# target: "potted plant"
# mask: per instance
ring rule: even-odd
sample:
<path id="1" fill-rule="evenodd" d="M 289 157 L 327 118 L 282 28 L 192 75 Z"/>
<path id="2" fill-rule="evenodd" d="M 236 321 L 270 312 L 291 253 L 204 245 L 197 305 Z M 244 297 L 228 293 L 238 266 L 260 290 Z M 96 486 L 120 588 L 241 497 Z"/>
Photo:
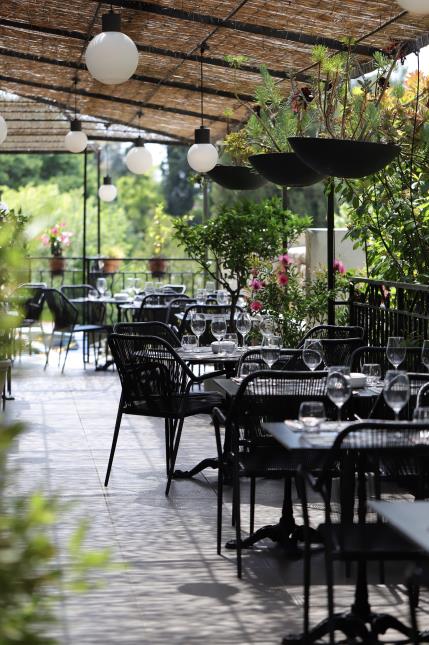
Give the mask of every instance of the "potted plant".
<path id="1" fill-rule="evenodd" d="M 260 67 L 262 83 L 255 90 L 255 104 L 249 109 L 251 113 L 246 125 L 237 133 L 231 133 L 225 140 L 225 148 L 249 150 L 254 152 L 247 154 L 248 161 L 267 180 L 282 186 L 305 186 L 319 182 L 323 177 L 301 161 L 294 152 L 289 142 L 289 137 L 298 134 L 304 134 L 312 124 L 312 92 L 310 87 L 306 85 L 300 87 L 292 80 L 293 91 L 291 96 L 285 98 L 266 68 Z"/>
<path id="2" fill-rule="evenodd" d="M 152 244 L 152 255 L 149 261 L 149 268 L 153 278 L 161 278 L 165 275 L 167 268 L 167 261 L 165 257 L 162 253 L 162 249 L 172 234 L 172 219 L 165 211 L 163 203 L 159 203 L 156 207 L 153 219 L 148 229 L 147 234 Z"/>
<path id="3" fill-rule="evenodd" d="M 326 46 L 317 45 L 313 48 L 312 57 L 317 69 L 317 75 L 314 85 L 314 105 L 316 109 L 315 117 L 318 123 L 319 137 L 294 136 L 289 138 L 289 142 L 302 161 L 318 172 L 327 176 L 345 178 L 360 178 L 381 170 L 399 154 L 400 147 L 388 140 L 380 126 L 383 116 L 384 101 L 392 72 L 396 64 L 396 56 L 390 57 L 380 52 L 374 53 L 374 65 L 377 73 L 372 77 L 362 77 L 352 84 L 352 74 L 357 67 L 353 60 L 352 49 L 353 41 L 349 39 L 347 51 L 332 55 Z"/>
<path id="4" fill-rule="evenodd" d="M 66 248 L 70 246 L 73 233 L 65 230 L 66 223 L 59 223 L 49 228 L 41 237 L 42 244 L 46 247 L 49 247 L 51 252 L 50 265 L 51 273 L 54 275 L 62 274 L 65 268 L 66 261 L 63 255 L 64 248 Z"/>
<path id="5" fill-rule="evenodd" d="M 231 301 L 231 323 L 233 322 L 237 301 L 247 282 L 248 276 L 253 266 L 254 257 L 272 258 L 282 246 L 284 240 L 289 238 L 292 231 L 302 231 L 310 225 L 310 219 L 284 210 L 279 197 L 257 203 L 245 200 L 232 204 L 226 204 L 221 207 L 219 213 L 203 224 L 193 225 L 189 220 L 178 219 L 174 222 L 175 236 L 181 246 L 183 246 L 188 256 L 197 262 L 212 279 L 217 281 L 229 294 Z"/>
<path id="6" fill-rule="evenodd" d="M 118 246 L 105 247 L 105 251 L 103 261 L 103 272 L 107 274 L 112 274 L 116 273 L 119 269 L 121 264 L 122 259 L 124 256 L 124 252 L 122 248 Z"/>

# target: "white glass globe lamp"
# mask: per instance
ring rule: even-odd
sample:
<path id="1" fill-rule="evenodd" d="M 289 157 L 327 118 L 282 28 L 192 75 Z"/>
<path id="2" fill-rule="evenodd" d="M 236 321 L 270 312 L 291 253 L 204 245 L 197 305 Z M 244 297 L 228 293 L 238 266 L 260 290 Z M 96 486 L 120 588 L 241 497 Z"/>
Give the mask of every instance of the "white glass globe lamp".
<path id="1" fill-rule="evenodd" d="M 88 141 L 87 136 L 82 130 L 81 122 L 77 119 L 73 119 L 70 124 L 70 130 L 65 137 L 65 146 L 67 150 L 73 153 L 79 153 L 85 150 L 87 146 Z"/>
<path id="2" fill-rule="evenodd" d="M 105 176 L 103 179 L 103 184 L 99 188 L 98 193 L 101 200 L 107 202 L 112 202 L 116 198 L 117 194 L 117 190 L 116 186 L 112 182 L 111 176 Z"/>
<path id="3" fill-rule="evenodd" d="M 429 0 L 396 0 L 401 7 L 401 8 L 411 13 L 423 15 L 424 14 L 429 14 Z"/>
<path id="4" fill-rule="evenodd" d="M 139 55 L 134 41 L 121 31 L 121 16 L 112 11 L 102 16 L 102 32 L 94 37 L 89 43 L 85 53 L 85 60 L 88 71 L 95 79 L 102 83 L 112 85 L 124 83 L 133 75 L 137 68 Z"/>
<path id="5" fill-rule="evenodd" d="M 210 143 L 210 129 L 204 126 L 201 126 L 195 130 L 195 142 L 188 151 L 187 156 L 188 163 L 191 168 L 197 172 L 201 173 L 205 173 L 213 169 L 218 161 L 218 152 L 215 146 Z"/>
<path id="6" fill-rule="evenodd" d="M 142 140 L 140 136 L 136 141 L 135 145 L 128 151 L 125 160 L 126 166 L 132 173 L 139 174 L 143 174 L 151 168 L 153 162 L 152 155 L 148 149 L 144 147 Z"/>
<path id="7" fill-rule="evenodd" d="M 0 144 L 2 144 L 5 140 L 7 136 L 8 129 L 7 128 L 7 124 L 4 118 L 0 114 Z"/>

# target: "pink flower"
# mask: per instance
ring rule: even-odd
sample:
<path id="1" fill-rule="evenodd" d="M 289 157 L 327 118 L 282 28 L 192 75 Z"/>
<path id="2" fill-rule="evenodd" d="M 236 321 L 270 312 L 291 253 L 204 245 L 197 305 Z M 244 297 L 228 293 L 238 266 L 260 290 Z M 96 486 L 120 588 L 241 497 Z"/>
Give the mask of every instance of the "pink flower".
<path id="1" fill-rule="evenodd" d="M 51 231 L 51 235 L 55 236 L 59 233 L 59 229 L 57 225 L 53 227 L 52 227 Z"/>
<path id="2" fill-rule="evenodd" d="M 256 313 L 260 311 L 262 311 L 261 310 L 263 306 L 262 302 L 258 300 L 255 300 L 250 303 L 250 307 L 251 311 Z"/>
<path id="3" fill-rule="evenodd" d="M 49 246 L 50 240 L 48 235 L 47 234 L 43 234 L 45 235 L 42 235 L 40 239 L 41 239 L 43 245 L 45 246 Z"/>
<path id="4" fill-rule="evenodd" d="M 335 261 L 334 259 L 333 267 L 334 271 L 335 271 L 341 274 L 345 274 L 346 272 L 345 266 L 344 265 L 342 261 L 336 259 Z"/>
<path id="5" fill-rule="evenodd" d="M 280 273 L 277 278 L 279 286 L 286 286 L 288 283 L 288 279 L 289 281 L 288 275 L 285 273 Z"/>
<path id="6" fill-rule="evenodd" d="M 255 277 L 258 275 L 258 270 L 255 268 L 254 267 L 251 271 L 251 275 Z"/>
<path id="7" fill-rule="evenodd" d="M 290 258 L 287 253 L 284 254 L 278 256 L 278 262 L 285 266 L 289 266 L 291 263 L 292 262 Z"/>
<path id="8" fill-rule="evenodd" d="M 264 285 L 263 281 L 262 281 L 255 278 L 251 281 L 251 286 L 254 291 L 259 291 Z"/>

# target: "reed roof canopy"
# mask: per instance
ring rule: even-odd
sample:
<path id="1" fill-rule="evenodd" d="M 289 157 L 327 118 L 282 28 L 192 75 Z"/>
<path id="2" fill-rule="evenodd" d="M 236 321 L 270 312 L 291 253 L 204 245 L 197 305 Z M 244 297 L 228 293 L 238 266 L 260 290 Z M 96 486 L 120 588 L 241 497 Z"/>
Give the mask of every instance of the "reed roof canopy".
<path id="1" fill-rule="evenodd" d="M 204 0 L 153 0 L 146 2 L 131 0 L 104 2 L 93 0 L 75 0 L 69 3 L 58 0 L 3 0 L 0 10 L 0 112 L 8 121 L 9 135 L 0 150 L 64 150 L 64 137 L 74 113 L 75 87 L 79 116 L 90 141 L 105 139 L 132 141 L 138 134 L 139 123 L 145 141 L 192 144 L 194 129 L 200 125 L 200 78 L 201 46 L 205 43 L 209 46 L 204 55 L 204 89 L 205 123 L 211 129 L 213 142 L 222 138 L 228 125 L 234 126 L 247 117 L 248 111 L 242 102 L 249 102 L 260 79 L 259 66 L 265 64 L 287 95 L 291 76 L 305 80 L 311 73 L 311 51 L 314 44 L 326 44 L 333 52 L 344 48 L 343 38 L 353 37 L 355 52 L 363 69 L 369 64 L 374 52 L 397 42 L 408 42 L 408 51 L 413 51 L 429 43 L 429 16 L 417 16 L 402 10 L 394 0 Z M 123 32 L 133 39 L 139 49 L 139 65 L 132 79 L 120 85 L 104 85 L 93 79 L 85 67 L 84 53 L 90 39 L 101 31 L 101 18 L 111 7 L 121 15 Z M 238 69 L 232 68 L 225 58 L 229 56 L 244 56 L 246 61 Z"/>

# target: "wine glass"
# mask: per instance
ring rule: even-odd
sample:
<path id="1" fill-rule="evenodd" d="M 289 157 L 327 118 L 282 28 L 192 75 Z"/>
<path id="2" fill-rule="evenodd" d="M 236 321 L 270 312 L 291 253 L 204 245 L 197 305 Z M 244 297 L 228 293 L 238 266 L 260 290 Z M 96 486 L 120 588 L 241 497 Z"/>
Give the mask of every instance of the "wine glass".
<path id="1" fill-rule="evenodd" d="M 226 333 L 227 327 L 225 318 L 221 317 L 217 317 L 212 319 L 211 326 L 211 332 L 218 342 L 220 342 Z"/>
<path id="2" fill-rule="evenodd" d="M 258 363 L 254 362 L 249 362 L 245 361 L 240 365 L 239 378 L 242 380 L 251 374 L 260 370 L 260 366 Z"/>
<path id="3" fill-rule="evenodd" d="M 410 386 L 408 374 L 404 371 L 395 369 L 396 370 L 388 370 L 385 376 L 383 394 L 385 400 L 387 404 L 393 411 L 395 415 L 395 420 L 399 421 L 399 414 L 402 409 L 407 403 L 410 397 Z"/>
<path id="4" fill-rule="evenodd" d="M 369 386 L 373 386 L 377 384 L 381 378 L 381 368 L 380 364 L 372 363 L 364 363 L 362 367 L 362 372 L 366 377 L 366 384 Z"/>
<path id="5" fill-rule="evenodd" d="M 97 278 L 96 285 L 97 289 L 102 297 L 103 297 L 107 290 L 107 282 L 106 278 L 102 277 L 98 277 L 100 278 Z"/>
<path id="6" fill-rule="evenodd" d="M 337 421 L 341 422 L 341 413 L 343 405 L 349 400 L 352 390 L 350 376 L 350 368 L 343 366 L 334 366 L 329 368 L 327 380 L 327 395 L 332 402 L 338 407 L 338 414 Z"/>
<path id="7" fill-rule="evenodd" d="M 240 312 L 237 317 L 236 322 L 236 327 L 237 331 L 242 337 L 242 343 L 243 349 L 246 348 L 246 338 L 251 330 L 252 326 L 252 320 L 250 315 L 246 312 Z"/>
<path id="8" fill-rule="evenodd" d="M 323 353 L 323 347 L 321 341 L 317 339 L 307 339 L 304 341 L 304 345 L 302 353 L 302 357 L 303 361 L 307 368 L 313 371 L 319 366 L 322 361 Z"/>
<path id="9" fill-rule="evenodd" d="M 425 367 L 429 370 L 429 340 L 424 340 L 421 355 L 421 360 Z"/>
<path id="10" fill-rule="evenodd" d="M 262 344 L 261 351 L 261 355 L 263 359 L 267 365 L 270 370 L 273 365 L 279 358 L 282 344 L 282 340 L 280 336 L 269 335 L 265 337 Z"/>
<path id="11" fill-rule="evenodd" d="M 300 405 L 298 418 L 306 430 L 315 430 L 326 418 L 325 408 L 323 402 L 317 401 L 303 401 Z"/>
<path id="12" fill-rule="evenodd" d="M 226 305 L 227 303 L 228 298 L 227 293 L 225 290 L 218 290 L 216 294 L 216 297 L 218 305 Z"/>
<path id="13" fill-rule="evenodd" d="M 196 293 L 196 303 L 199 305 L 204 305 L 206 302 L 207 294 L 208 296 L 206 289 L 200 288 L 202 289 L 198 289 Z"/>
<path id="14" fill-rule="evenodd" d="M 192 331 L 197 338 L 198 342 L 198 347 L 200 344 L 200 337 L 204 332 L 206 328 L 206 322 L 205 315 L 201 313 L 194 313 L 191 315 L 190 326 Z"/>
<path id="15" fill-rule="evenodd" d="M 264 316 L 261 320 L 259 327 L 261 333 L 264 340 L 265 339 L 274 334 L 274 319 L 270 316 Z"/>
<path id="16" fill-rule="evenodd" d="M 399 365 L 404 361 L 406 355 L 406 351 L 405 342 L 403 337 L 389 337 L 386 350 L 386 354 L 387 358 L 394 368 L 398 369 Z"/>

